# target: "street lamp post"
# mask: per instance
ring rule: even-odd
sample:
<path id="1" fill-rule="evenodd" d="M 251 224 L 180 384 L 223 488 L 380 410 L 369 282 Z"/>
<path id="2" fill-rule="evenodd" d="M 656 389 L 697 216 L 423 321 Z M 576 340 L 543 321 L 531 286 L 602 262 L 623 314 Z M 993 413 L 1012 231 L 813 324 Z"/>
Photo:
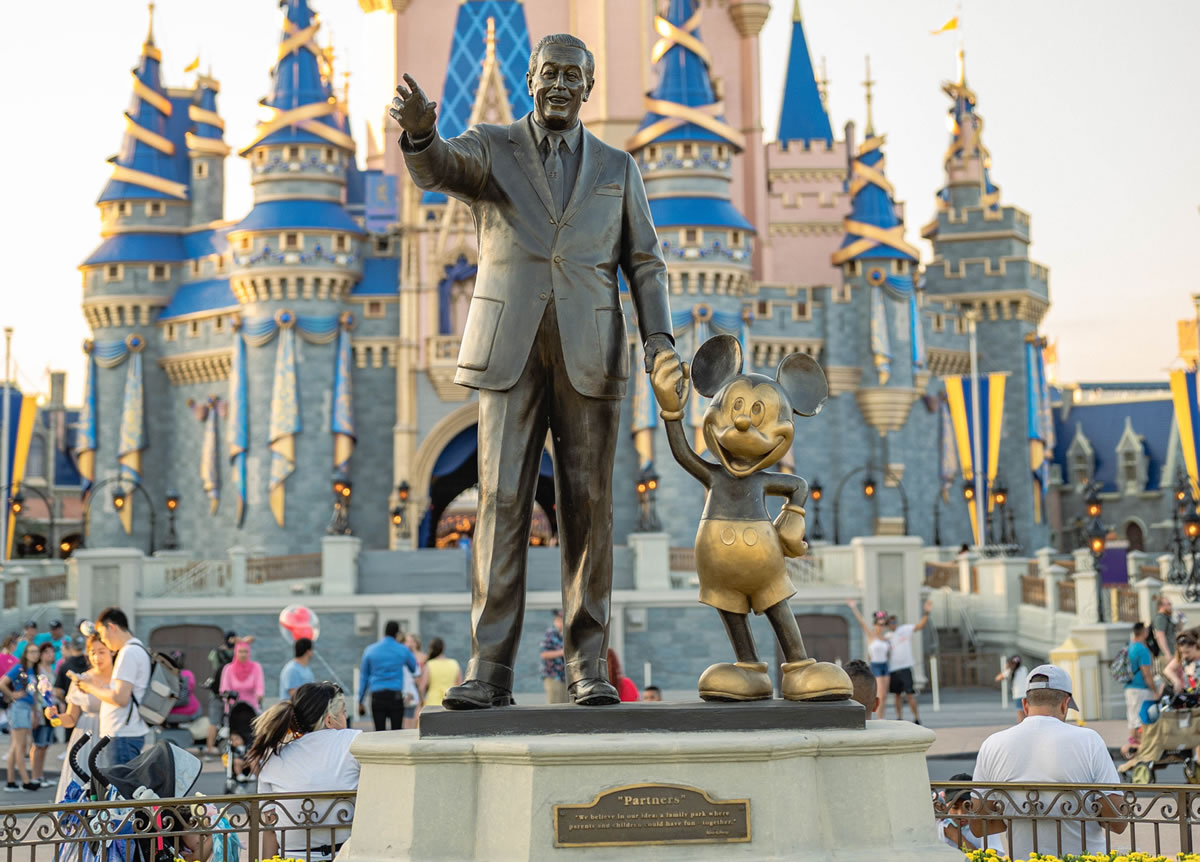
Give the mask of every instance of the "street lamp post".
<path id="1" fill-rule="evenodd" d="M 1093 568 L 1096 581 L 1096 591 L 1098 622 L 1105 623 L 1104 596 L 1101 563 L 1105 548 L 1107 531 L 1101 520 L 1102 508 L 1097 486 L 1094 482 L 1085 501 L 1087 515 L 1091 518 L 1087 531 L 1089 546 L 1093 559 Z"/>
<path id="2" fill-rule="evenodd" d="M 997 480 L 993 489 L 993 501 L 998 508 L 999 532 L 999 545 L 1009 545 L 1009 539 L 1005 515 L 1005 511 L 1008 498 L 1007 488 L 1002 481 Z M 995 533 L 995 526 L 990 524 L 990 529 Z"/>
<path id="3" fill-rule="evenodd" d="M 32 485 L 18 485 L 14 484 L 0 488 L 0 492 L 13 492 L 8 496 L 9 510 L 15 518 L 23 512 L 25 499 L 24 495 L 25 491 L 30 491 L 40 498 L 45 505 L 47 510 L 48 533 L 45 550 L 48 559 L 54 557 L 56 522 L 52 501 L 44 492 Z M 3 553 L 7 551 L 6 546 Z"/>
<path id="4" fill-rule="evenodd" d="M 814 511 L 814 521 L 811 536 L 814 541 L 819 541 L 824 539 L 824 535 L 820 520 L 820 503 L 823 497 L 823 487 L 818 479 L 815 478 L 810 488 L 810 497 L 813 503 Z"/>
<path id="5" fill-rule="evenodd" d="M 328 535 L 352 535 L 348 513 L 352 490 L 352 483 L 348 478 L 339 473 L 334 473 L 332 484 L 334 497 L 333 512 L 330 524 L 327 530 Z"/>
<path id="6" fill-rule="evenodd" d="M 1190 555 L 1190 570 L 1187 575 L 1186 582 L 1185 595 L 1189 602 L 1195 602 L 1200 600 L 1200 571 L 1198 571 L 1198 540 L 1200 540 L 1200 516 L 1193 505 L 1184 518 L 1184 530 L 1189 543 Z"/>
<path id="7" fill-rule="evenodd" d="M 177 550 L 179 545 L 175 528 L 175 521 L 176 513 L 180 500 L 178 492 L 172 489 L 168 489 L 166 496 L 166 504 L 168 519 L 168 528 L 164 546 L 164 550 Z"/>
<path id="8" fill-rule="evenodd" d="M 942 492 L 938 490 L 935 494 L 933 509 L 933 543 L 935 547 L 940 547 L 942 543 L 940 529 L 940 505 L 942 501 Z"/>
<path id="9" fill-rule="evenodd" d="M 396 489 L 396 504 L 391 511 L 391 523 L 396 532 L 396 540 L 404 540 L 410 538 L 408 504 L 411 491 L 409 483 L 405 480 L 401 480 Z"/>
<path id="10" fill-rule="evenodd" d="M 656 510 L 656 492 L 658 484 L 660 478 L 654 469 L 653 464 L 648 464 L 640 473 L 637 483 L 637 490 L 639 502 L 639 515 L 638 532 L 660 532 L 662 528 Z"/>

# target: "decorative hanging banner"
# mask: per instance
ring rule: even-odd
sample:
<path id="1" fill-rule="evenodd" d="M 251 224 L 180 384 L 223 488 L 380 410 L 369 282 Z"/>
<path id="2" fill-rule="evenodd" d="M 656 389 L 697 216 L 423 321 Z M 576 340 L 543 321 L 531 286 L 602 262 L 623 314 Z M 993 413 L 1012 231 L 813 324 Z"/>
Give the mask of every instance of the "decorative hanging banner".
<path id="1" fill-rule="evenodd" d="M 200 464 L 200 475 L 203 489 L 210 502 L 210 511 L 214 516 L 219 509 L 220 492 L 218 412 L 222 412 L 223 403 L 215 396 L 210 396 L 204 404 L 197 404 L 189 400 L 197 419 L 204 423 Z"/>
<path id="2" fill-rule="evenodd" d="M 1200 452 L 1196 446 L 1200 441 L 1200 406 L 1197 393 L 1197 371 L 1172 371 L 1170 375 L 1170 383 L 1180 442 L 1184 457 L 1185 465 L 1191 485 L 1193 499 L 1200 495 L 1200 471 L 1198 467 Z"/>
<path id="3" fill-rule="evenodd" d="M 964 482 L 973 484 L 977 470 L 984 477 L 983 488 L 984 500 L 990 500 L 990 488 L 997 474 L 1003 423 L 1003 411 L 1007 372 L 998 372 L 980 376 L 977 381 L 979 398 L 979 416 L 980 464 L 975 464 L 974 451 L 975 420 L 971 377 L 962 375 L 946 376 L 945 381 L 947 399 Z M 980 536 L 976 510 L 977 501 L 973 499 L 968 502 L 975 543 L 980 544 L 985 537 Z"/>
<path id="4" fill-rule="evenodd" d="M 331 431 L 333 438 L 333 467 L 336 474 L 346 476 L 349 472 L 349 462 L 354 450 L 356 441 L 351 370 L 353 366 L 350 333 L 355 321 L 353 314 L 346 312 L 340 316 L 340 329 L 337 337 L 331 417 Z"/>
<path id="5" fill-rule="evenodd" d="M 694 355 L 709 338 L 709 325 L 713 317 L 712 307 L 705 303 L 700 303 L 693 307 L 692 312 L 694 322 L 692 332 L 692 354 Z M 699 451 L 703 451 L 703 436 L 700 432 L 709 400 L 693 389 L 688 403 L 689 423 L 695 430 L 696 447 Z"/>
<path id="6" fill-rule="evenodd" d="M 22 395 L 15 386 L 10 386 L 7 393 L 9 401 L 10 417 L 10 438 L 0 443 L 8 448 L 10 473 L 9 478 L 10 488 L 6 489 L 10 494 L 18 491 L 24 479 L 38 410 L 38 400 L 36 396 Z M 6 535 L 7 546 L 5 559 L 11 559 L 17 515 L 9 505 L 6 512 L 8 523 Z"/>
<path id="7" fill-rule="evenodd" d="M 145 405 L 142 360 L 141 352 L 146 344 L 139 334 L 128 335 L 125 343 L 130 353 L 130 359 L 127 368 L 122 414 L 119 435 L 118 461 L 121 478 L 127 478 L 137 484 L 141 484 L 142 452 L 146 448 L 145 427 Z M 129 494 L 119 512 L 119 516 L 126 535 L 132 532 L 133 495 Z"/>
<path id="8" fill-rule="evenodd" d="M 883 294 L 881 286 L 871 287 L 871 298 L 870 345 L 877 371 L 879 385 L 883 386 L 887 384 L 890 378 L 890 370 L 891 352 L 886 311 Z"/>
<path id="9" fill-rule="evenodd" d="M 1025 351 L 1027 406 L 1027 434 L 1030 450 L 1030 464 L 1033 480 L 1033 508 L 1035 523 L 1042 523 L 1044 501 L 1049 485 L 1049 452 L 1055 443 L 1052 416 L 1049 409 L 1048 388 L 1046 384 L 1042 352 L 1043 340 L 1034 334 L 1026 337 Z"/>
<path id="10" fill-rule="evenodd" d="M 83 348 L 88 357 L 84 401 L 79 418 L 75 452 L 76 466 L 83 481 L 82 496 L 86 497 L 94 483 L 95 477 L 95 455 L 97 447 L 97 365 L 93 341 L 85 341 Z"/>
<path id="11" fill-rule="evenodd" d="M 278 525 L 283 528 L 285 521 L 285 481 L 295 469 L 295 436 L 302 431 L 296 365 L 296 317 L 291 311 L 281 311 L 276 313 L 276 322 L 281 330 L 276 356 L 271 405 L 269 447 L 272 452 L 269 485 L 269 499 L 272 512 Z"/>
<path id="12" fill-rule="evenodd" d="M 910 337 L 912 366 L 914 373 L 926 367 L 926 353 L 922 322 L 915 292 L 909 295 Z"/>
<path id="13" fill-rule="evenodd" d="M 950 492 L 953 486 L 954 478 L 959 466 L 956 451 L 956 437 L 946 395 L 942 393 L 938 399 L 940 427 L 939 432 L 941 445 L 940 450 L 940 464 L 939 475 L 941 486 L 941 492 L 943 501 L 948 503 L 950 499 Z"/>
<path id="14" fill-rule="evenodd" d="M 246 345 L 242 332 L 243 322 L 235 318 L 234 354 L 231 368 L 229 393 L 228 442 L 232 479 L 237 501 L 236 524 L 239 528 L 243 524 L 247 492 L 247 459 L 249 446 L 247 362 Z"/>

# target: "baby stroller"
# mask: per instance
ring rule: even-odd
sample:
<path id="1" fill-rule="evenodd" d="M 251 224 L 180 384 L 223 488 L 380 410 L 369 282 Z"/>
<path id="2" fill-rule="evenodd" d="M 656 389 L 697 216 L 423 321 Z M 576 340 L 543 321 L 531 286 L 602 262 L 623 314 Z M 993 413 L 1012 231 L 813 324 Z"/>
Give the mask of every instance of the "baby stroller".
<path id="1" fill-rule="evenodd" d="M 164 839 L 163 833 L 177 832 L 185 827 L 188 814 L 179 810 L 141 807 L 124 809 L 108 807 L 101 809 L 82 809 L 64 817 L 63 835 L 102 836 L 99 840 L 70 842 L 58 855 L 59 862 L 164 862 L 175 859 L 178 853 L 172 842 Z M 154 744 L 131 762 L 102 769 L 96 761 L 112 738 L 103 737 L 91 751 L 86 772 L 78 763 L 77 752 L 88 741 L 86 736 L 78 741 L 69 754 L 71 766 L 88 787 L 72 781 L 65 794 L 64 802 L 86 801 L 90 802 L 183 797 L 191 791 L 201 771 L 201 761 L 185 750 L 165 741 Z"/>
<path id="2" fill-rule="evenodd" d="M 1123 779 L 1134 784 L 1156 783 L 1156 772 L 1172 764 L 1182 764 L 1185 780 L 1190 784 L 1200 784 L 1200 765 L 1196 762 L 1194 751 L 1200 744 L 1200 698 L 1194 693 L 1183 693 L 1172 698 L 1163 705 L 1148 701 L 1151 709 L 1143 708 L 1143 728 L 1140 748 L 1130 759 L 1117 768 Z M 1158 707 L 1158 718 L 1153 720 L 1154 707 Z"/>
<path id="3" fill-rule="evenodd" d="M 225 771 L 224 793 L 229 794 L 235 793 L 239 783 L 244 783 L 254 780 L 245 759 L 253 740 L 253 722 L 257 715 L 255 708 L 245 701 L 241 701 L 236 693 L 227 691 L 219 694 L 225 705 L 222 727 L 219 732 L 221 756 Z"/>

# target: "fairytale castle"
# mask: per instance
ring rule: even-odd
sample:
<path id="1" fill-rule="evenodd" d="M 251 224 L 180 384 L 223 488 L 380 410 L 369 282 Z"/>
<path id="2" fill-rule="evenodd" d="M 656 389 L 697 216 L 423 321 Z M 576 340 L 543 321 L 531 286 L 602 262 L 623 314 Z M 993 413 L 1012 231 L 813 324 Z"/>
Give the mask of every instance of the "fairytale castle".
<path id="1" fill-rule="evenodd" d="M 591 131 L 637 158 L 669 269 L 674 334 L 685 358 L 711 333 L 736 334 L 756 370 L 767 371 L 792 351 L 812 354 L 826 370 L 832 397 L 818 417 L 800 420 L 788 467 L 823 489 L 808 517 L 812 539 L 905 533 L 948 544 L 972 540 L 961 464 L 1006 487 L 1008 501 L 988 527 L 1030 552 L 1051 538 L 1044 499 L 1056 442 L 1037 329 L 1049 306 L 1048 269 L 1030 257 L 1030 214 L 1003 201 L 981 133 L 980 101 L 962 71 L 944 87 L 954 132 L 941 159 L 945 173 L 935 221 L 908 229 L 886 175 L 886 135 L 871 122 L 835 130 L 815 77 L 799 9 L 759 0 L 612 0 L 586 4 L 553 0 L 465 0 L 459 3 L 360 0 L 378 64 L 387 70 L 361 136 L 337 90 L 309 0 L 283 0 L 282 31 L 264 104 L 272 114 L 236 154 L 251 163 L 254 206 L 229 218 L 223 209 L 225 143 L 217 80 L 201 74 L 188 89 L 164 86 L 152 33 L 145 40 L 134 74 L 127 130 L 99 200 L 102 243 L 81 265 L 91 373 L 74 450 L 84 483 L 95 489 L 87 546 L 142 545 L 149 526 L 141 495 L 129 494 L 115 511 L 110 492 L 140 483 L 155 502 L 176 491 L 178 543 L 186 549 L 247 548 L 270 556 L 313 552 L 329 527 L 352 531 L 369 551 L 469 543 L 476 467 L 475 394 L 451 382 L 477 263 L 474 226 L 465 205 L 414 189 L 381 110 L 401 72 L 410 72 L 440 104 L 439 130 L 448 138 L 476 122 L 510 122 L 532 109 L 525 83 L 531 39 L 566 30 L 583 38 L 596 54 L 596 82 L 581 117 Z M 638 498 L 648 496 L 671 546 L 691 547 L 703 494 L 671 459 L 645 377 L 637 374 L 623 414 L 630 438 L 619 448 L 614 479 L 616 541 L 653 526 Z M 759 33 L 769 13 L 794 18 L 781 116 L 760 116 Z M 555 543 L 553 445 L 547 441 L 534 542 Z M 957 380 L 969 370 L 968 329 L 977 331 L 981 392 Z M 633 368 L 641 365 L 632 306 L 625 309 Z M 689 418 L 698 426 L 703 400 L 695 397 Z M 982 423 L 982 446 L 972 448 L 973 423 Z"/>

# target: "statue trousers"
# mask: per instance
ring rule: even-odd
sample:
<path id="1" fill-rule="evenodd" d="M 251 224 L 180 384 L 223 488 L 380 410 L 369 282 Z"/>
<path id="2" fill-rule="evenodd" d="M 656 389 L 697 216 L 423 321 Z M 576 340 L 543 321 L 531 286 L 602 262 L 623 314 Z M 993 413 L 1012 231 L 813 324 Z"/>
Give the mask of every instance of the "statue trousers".
<path id="1" fill-rule="evenodd" d="M 620 415 L 620 399 L 595 399 L 578 394 L 567 377 L 553 297 L 548 303 L 524 369 L 515 386 L 505 391 L 479 390 L 478 454 L 479 500 L 472 550 L 472 653 L 466 676 L 511 690 L 526 601 L 526 574 L 534 496 L 548 428 L 553 438 L 556 511 L 561 564 L 566 681 L 607 676 L 607 635 L 612 585 L 612 474 Z M 527 658 L 531 675 L 540 659 L 536 654 Z"/>

